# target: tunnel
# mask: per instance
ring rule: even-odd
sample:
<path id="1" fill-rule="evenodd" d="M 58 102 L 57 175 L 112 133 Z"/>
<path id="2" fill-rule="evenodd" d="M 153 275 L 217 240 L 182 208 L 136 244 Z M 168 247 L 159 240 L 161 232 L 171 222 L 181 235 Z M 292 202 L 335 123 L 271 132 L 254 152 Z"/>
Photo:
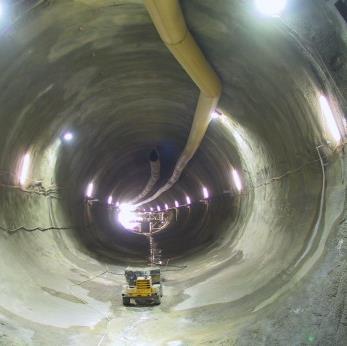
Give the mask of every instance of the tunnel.
<path id="1" fill-rule="evenodd" d="M 189 30 L 209 63 L 221 80 L 222 93 L 202 141 L 177 182 L 159 197 L 140 206 L 146 212 L 170 209 L 169 224 L 150 238 L 127 229 L 117 219 L 117 205 L 130 201 L 141 193 L 151 177 L 151 163 L 160 163 L 160 176 L 153 181 L 152 192 L 158 190 L 170 177 L 189 136 L 200 91 L 163 43 L 142 0 L 1 0 L 0 9 L 0 345 L 156 345 L 179 346 L 204 345 L 347 345 L 347 231 L 345 189 L 346 161 L 345 156 L 347 93 L 346 5 L 344 1 L 306 0 L 289 0 L 280 15 L 268 15 L 259 11 L 257 0 L 181 0 L 180 5 Z M 147 267 L 154 250 L 156 265 L 162 269 L 163 293 L 161 305 L 152 307 L 127 307 L 122 305 L 121 295 L 126 267 Z"/>

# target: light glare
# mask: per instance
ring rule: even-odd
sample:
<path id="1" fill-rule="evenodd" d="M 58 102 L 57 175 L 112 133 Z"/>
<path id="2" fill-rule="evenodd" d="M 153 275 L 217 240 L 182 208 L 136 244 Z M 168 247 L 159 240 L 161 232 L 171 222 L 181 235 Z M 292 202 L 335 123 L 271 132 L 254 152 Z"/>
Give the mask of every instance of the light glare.
<path id="1" fill-rule="evenodd" d="M 334 117 L 330 106 L 328 102 L 328 101 L 324 95 L 320 95 L 319 99 L 321 108 L 323 114 L 330 132 L 334 139 L 337 143 L 340 142 L 341 138 L 340 132 L 337 125 L 336 121 Z"/>
<path id="2" fill-rule="evenodd" d="M 159 205 L 158 204 L 157 209 L 158 212 L 162 210 L 161 209 Z"/>
<path id="3" fill-rule="evenodd" d="M 240 177 L 238 172 L 236 171 L 238 170 L 233 169 L 232 174 L 234 183 L 236 187 L 239 192 L 242 190 L 242 185 Z"/>
<path id="4" fill-rule="evenodd" d="M 89 198 L 91 198 L 93 194 L 94 186 L 93 182 L 90 182 L 87 187 L 86 193 L 86 197 Z"/>
<path id="5" fill-rule="evenodd" d="M 206 187 L 203 187 L 203 195 L 205 199 L 208 199 L 209 197 L 209 193 Z"/>
<path id="6" fill-rule="evenodd" d="M 178 208 L 179 206 L 179 204 L 177 200 L 175 200 L 175 207 Z"/>
<path id="7" fill-rule="evenodd" d="M 67 142 L 71 141 L 73 138 L 73 134 L 70 132 L 66 132 L 63 137 L 63 139 Z"/>
<path id="8" fill-rule="evenodd" d="M 186 200 L 187 204 L 191 204 L 191 200 L 189 196 L 186 196 Z"/>
<path id="9" fill-rule="evenodd" d="M 128 203 L 124 203 L 120 204 L 120 211 L 118 216 L 118 220 L 124 228 L 129 230 L 133 230 L 139 227 L 140 225 L 138 221 L 139 221 L 137 215 L 135 211 L 136 207 Z"/>
<path id="10" fill-rule="evenodd" d="M 255 3 L 257 8 L 262 14 L 274 17 L 279 16 L 284 10 L 286 6 L 286 0 L 255 0 Z"/>
<path id="11" fill-rule="evenodd" d="M 218 119 L 219 117 L 219 113 L 217 111 L 213 111 L 211 115 L 211 118 L 214 119 Z"/>
<path id="12" fill-rule="evenodd" d="M 154 208 L 153 210 L 153 207 L 150 207 L 150 211 L 153 212 Z"/>
<path id="13" fill-rule="evenodd" d="M 211 119 L 214 120 L 220 119 L 221 120 L 223 119 L 224 115 L 222 112 L 216 109 L 217 110 L 214 110 L 211 114 Z"/>
<path id="14" fill-rule="evenodd" d="M 122 203 L 121 205 L 120 203 L 120 207 L 119 205 L 121 211 L 134 211 L 136 210 L 136 206 L 133 205 L 129 203 Z"/>
<path id="15" fill-rule="evenodd" d="M 107 201 L 110 206 L 112 203 L 112 201 L 113 199 L 111 195 L 108 197 L 108 201 Z"/>
<path id="16" fill-rule="evenodd" d="M 168 204 L 165 204 L 165 209 L 168 210 L 169 209 Z"/>
<path id="17" fill-rule="evenodd" d="M 19 181 L 21 186 L 25 185 L 26 182 L 28 177 L 30 162 L 30 154 L 28 153 L 26 153 L 23 158 L 22 161 L 21 165 Z"/>

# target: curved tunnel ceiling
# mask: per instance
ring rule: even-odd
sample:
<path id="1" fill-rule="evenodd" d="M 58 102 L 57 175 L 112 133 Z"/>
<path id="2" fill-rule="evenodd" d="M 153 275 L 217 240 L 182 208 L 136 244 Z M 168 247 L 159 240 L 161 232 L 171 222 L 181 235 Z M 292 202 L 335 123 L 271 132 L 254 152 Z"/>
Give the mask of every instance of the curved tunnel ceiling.
<path id="1" fill-rule="evenodd" d="M 281 18 L 262 17 L 256 12 L 252 1 L 180 1 L 189 29 L 222 81 L 223 93 L 218 106 L 220 114 L 212 119 L 202 143 L 177 184 L 154 201 L 142 206 L 148 210 L 180 203 L 167 229 L 153 237 L 164 277 L 164 299 L 158 308 L 128 309 L 120 304 L 120 294 L 125 266 L 147 266 L 150 247 L 147 237 L 127 231 L 117 220 L 115 210 L 106 204 L 111 194 L 114 202 L 128 202 L 142 191 L 151 175 L 149 156 L 154 149 L 159 153 L 161 176 L 154 189 L 160 188 L 170 176 L 189 134 L 199 91 L 161 41 L 141 1 L 69 0 L 21 2 L 5 7 L 11 15 L 0 25 L 0 122 L 0 216 L 1 238 L 0 343 L 9 344 L 119 345 L 154 344 L 175 345 L 224 344 L 291 344 L 308 342 L 306 330 L 315 328 L 308 308 L 305 317 L 313 324 L 298 326 L 294 341 L 290 328 L 271 324 L 283 311 L 295 309 L 293 301 L 301 295 L 295 290 L 297 286 L 304 291 L 317 283 L 325 271 L 340 272 L 332 264 L 345 258 L 344 247 L 328 246 L 337 237 L 337 224 L 344 212 L 345 189 L 343 148 L 345 136 L 346 47 L 340 36 L 344 23 L 339 23 L 337 15 L 321 1 L 292 1 Z M 337 140 L 319 102 L 322 95 L 328 100 L 334 123 L 341 138 Z M 19 183 L 26 152 L 30 158 L 28 176 L 23 187 Z M 242 189 L 238 189 L 233 178 L 234 169 L 241 175 Z M 90 181 L 94 188 L 90 200 L 84 197 Z M 341 342 L 347 333 L 343 328 L 336 335 L 336 342 Z M 314 338 L 324 343 L 325 333 L 322 329 Z M 294 324 L 298 322 L 298 313 L 285 317 Z M 68 142 L 62 136 L 70 130 L 74 137 Z M 208 188 L 209 197 L 204 199 L 202 187 Z M 333 326 L 343 323 L 332 321 Z"/>

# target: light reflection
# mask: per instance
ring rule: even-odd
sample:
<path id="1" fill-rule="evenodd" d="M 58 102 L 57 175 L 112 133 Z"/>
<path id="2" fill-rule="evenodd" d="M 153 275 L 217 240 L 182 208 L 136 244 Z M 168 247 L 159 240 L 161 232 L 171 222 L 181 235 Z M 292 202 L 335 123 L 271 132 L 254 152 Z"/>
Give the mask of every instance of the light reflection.
<path id="1" fill-rule="evenodd" d="M 118 215 L 118 220 L 124 228 L 125 228 L 129 230 L 134 230 L 140 226 L 139 220 L 136 211 L 136 207 L 128 203 L 123 203 L 119 205 L 120 211 Z"/>
<path id="2" fill-rule="evenodd" d="M 187 204 L 191 204 L 191 200 L 189 196 L 186 196 L 186 200 Z"/>
<path id="3" fill-rule="evenodd" d="M 153 212 L 154 211 L 153 207 L 150 207 L 150 211 Z"/>
<path id="4" fill-rule="evenodd" d="M 216 120 L 214 119 L 219 119 L 222 115 L 222 113 L 217 110 L 214 110 L 211 114 L 211 119 Z"/>
<path id="5" fill-rule="evenodd" d="M 165 204 L 165 209 L 168 210 L 169 209 L 168 204 Z"/>
<path id="6" fill-rule="evenodd" d="M 330 106 L 327 99 L 324 95 L 320 95 L 319 100 L 322 112 L 326 121 L 326 123 L 330 133 L 336 142 L 339 143 L 341 139 L 340 131 L 339 130 L 335 119 Z"/>
<path id="7" fill-rule="evenodd" d="M 159 205 L 158 204 L 157 209 L 158 212 L 162 210 L 161 209 Z"/>
<path id="8" fill-rule="evenodd" d="M 286 0 L 255 0 L 255 4 L 257 8 L 262 14 L 270 16 L 275 17 L 279 16 L 284 10 L 286 6 Z"/>
<path id="9" fill-rule="evenodd" d="M 92 182 L 90 182 L 87 187 L 86 192 L 86 196 L 87 198 L 91 198 L 93 194 L 94 187 L 94 183 Z"/>
<path id="10" fill-rule="evenodd" d="M 112 201 L 113 199 L 111 195 L 108 197 L 107 203 L 110 205 L 112 204 Z"/>
<path id="11" fill-rule="evenodd" d="M 73 134 L 70 132 L 66 132 L 63 136 L 64 141 L 69 142 L 73 139 Z"/>
<path id="12" fill-rule="evenodd" d="M 242 184 L 240 176 L 237 170 L 233 169 L 232 171 L 232 175 L 234 183 L 236 187 L 239 192 L 242 190 Z"/>
<path id="13" fill-rule="evenodd" d="M 205 199 L 208 199 L 209 197 L 209 193 L 206 187 L 203 187 L 203 195 Z"/>
<path id="14" fill-rule="evenodd" d="M 26 153 L 23 158 L 21 164 L 19 179 L 19 181 L 20 185 L 24 186 L 26 182 L 28 177 L 30 164 L 30 154 L 28 153 Z"/>

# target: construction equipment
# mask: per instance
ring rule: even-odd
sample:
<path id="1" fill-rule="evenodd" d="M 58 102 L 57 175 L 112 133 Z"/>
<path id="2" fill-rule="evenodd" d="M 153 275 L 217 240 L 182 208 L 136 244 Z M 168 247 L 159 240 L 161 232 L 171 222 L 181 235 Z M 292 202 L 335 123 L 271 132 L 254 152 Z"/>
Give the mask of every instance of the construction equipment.
<path id="1" fill-rule="evenodd" d="M 129 269 L 125 270 L 125 276 L 127 283 L 123 288 L 122 297 L 123 301 L 123 305 L 128 306 L 134 306 L 159 305 L 161 302 L 161 298 L 163 295 L 161 280 L 160 268 L 146 268 L 144 269 Z"/>

